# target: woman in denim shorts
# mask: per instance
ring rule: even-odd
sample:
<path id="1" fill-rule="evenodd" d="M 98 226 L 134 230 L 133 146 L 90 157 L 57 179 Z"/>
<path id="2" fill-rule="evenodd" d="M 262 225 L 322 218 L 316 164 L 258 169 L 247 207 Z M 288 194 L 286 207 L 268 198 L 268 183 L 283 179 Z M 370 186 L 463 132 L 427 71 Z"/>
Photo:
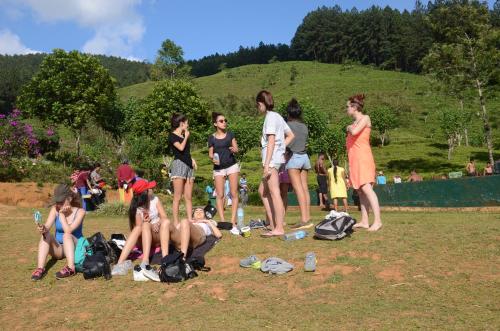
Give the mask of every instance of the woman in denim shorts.
<path id="1" fill-rule="evenodd" d="M 227 130 L 227 121 L 224 115 L 215 111 L 212 115 L 212 121 L 216 131 L 208 137 L 209 157 L 213 163 L 213 172 L 215 187 L 217 194 L 216 206 L 221 221 L 225 221 L 224 213 L 225 181 L 227 177 L 229 189 L 227 193 L 230 195 L 232 203 L 232 212 L 231 216 L 232 228 L 231 233 L 238 236 L 240 232 L 236 225 L 237 210 L 239 201 L 238 192 L 238 184 L 240 168 L 236 160 L 235 155 L 238 151 L 238 147 L 236 139 L 233 133 Z"/>
<path id="2" fill-rule="evenodd" d="M 190 133 L 188 129 L 188 118 L 183 114 L 174 114 L 171 119 L 172 131 L 169 135 L 169 148 L 172 150 L 174 157 L 170 170 L 174 189 L 173 206 L 173 219 L 175 227 L 179 222 L 179 206 L 182 196 L 184 196 L 187 217 L 191 222 L 192 210 L 192 194 L 194 182 L 194 172 L 197 168 L 197 164 L 191 156 L 189 139 Z"/>
<path id="3" fill-rule="evenodd" d="M 310 220 L 310 198 L 308 186 L 308 172 L 311 168 L 309 157 L 306 150 L 308 135 L 308 129 L 302 120 L 302 110 L 296 99 L 292 99 L 287 106 L 288 121 L 287 123 L 295 137 L 288 147 L 293 153 L 286 167 L 289 175 L 292 186 L 297 196 L 301 214 L 301 220 L 291 227 L 295 229 L 312 228 L 313 224 Z"/>

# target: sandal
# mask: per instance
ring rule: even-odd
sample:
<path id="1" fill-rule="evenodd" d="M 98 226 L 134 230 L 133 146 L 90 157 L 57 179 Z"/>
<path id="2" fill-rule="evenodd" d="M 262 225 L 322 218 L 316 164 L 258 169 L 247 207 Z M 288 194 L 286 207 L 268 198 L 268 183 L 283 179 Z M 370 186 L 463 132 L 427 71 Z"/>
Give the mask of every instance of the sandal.
<path id="1" fill-rule="evenodd" d="M 31 279 L 35 281 L 41 280 L 44 276 L 45 276 L 46 272 L 45 268 L 38 268 L 34 270 L 31 276 Z"/>
<path id="2" fill-rule="evenodd" d="M 75 270 L 70 268 L 69 266 L 65 266 L 62 270 L 56 273 L 55 276 L 57 279 L 61 279 L 73 276 L 76 274 Z"/>

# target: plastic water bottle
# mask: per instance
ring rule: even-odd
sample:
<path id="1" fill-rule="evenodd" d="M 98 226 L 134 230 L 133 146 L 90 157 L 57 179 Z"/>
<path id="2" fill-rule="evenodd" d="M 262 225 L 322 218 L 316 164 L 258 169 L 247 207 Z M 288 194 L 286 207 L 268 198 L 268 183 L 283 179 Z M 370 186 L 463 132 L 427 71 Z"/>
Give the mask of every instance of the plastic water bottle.
<path id="1" fill-rule="evenodd" d="M 308 235 L 306 231 L 301 230 L 290 233 L 288 233 L 283 236 L 283 240 L 287 241 L 291 241 L 298 240 L 305 238 Z"/>
<path id="2" fill-rule="evenodd" d="M 243 207 L 239 206 L 237 210 L 237 225 L 240 230 L 245 226 L 244 221 L 244 211 Z"/>
<path id="3" fill-rule="evenodd" d="M 215 164 L 218 165 L 220 164 L 220 157 L 218 153 L 214 153 L 213 155 L 213 159 Z"/>

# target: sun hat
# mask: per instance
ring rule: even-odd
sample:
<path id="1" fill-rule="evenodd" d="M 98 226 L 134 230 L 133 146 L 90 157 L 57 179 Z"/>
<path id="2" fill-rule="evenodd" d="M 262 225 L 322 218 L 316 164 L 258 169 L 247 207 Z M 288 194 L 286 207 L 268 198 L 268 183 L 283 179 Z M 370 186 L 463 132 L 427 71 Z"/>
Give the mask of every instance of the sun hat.
<path id="1" fill-rule="evenodd" d="M 57 203 L 61 203 L 65 201 L 68 197 L 70 197 L 73 193 L 69 185 L 64 184 L 60 184 L 54 189 L 54 193 L 51 200 L 50 204 L 53 205 Z"/>
<path id="2" fill-rule="evenodd" d="M 133 184 L 132 187 L 134 194 L 140 194 L 149 189 L 156 187 L 156 181 L 147 182 L 149 181 L 142 179 L 140 179 Z"/>

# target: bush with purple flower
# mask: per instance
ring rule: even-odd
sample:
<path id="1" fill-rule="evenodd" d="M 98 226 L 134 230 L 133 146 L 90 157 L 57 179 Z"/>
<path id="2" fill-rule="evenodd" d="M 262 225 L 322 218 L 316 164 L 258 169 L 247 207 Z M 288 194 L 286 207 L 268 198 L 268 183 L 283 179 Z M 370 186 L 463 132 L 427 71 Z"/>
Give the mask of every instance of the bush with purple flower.
<path id="1" fill-rule="evenodd" d="M 59 138 L 53 128 L 45 129 L 37 129 L 36 134 L 33 126 L 22 122 L 22 112 L 18 109 L 14 109 L 9 115 L 0 114 L 0 163 L 5 166 L 9 164 L 12 158 L 27 157 L 35 157 L 41 154 L 57 149 L 59 145 Z"/>

